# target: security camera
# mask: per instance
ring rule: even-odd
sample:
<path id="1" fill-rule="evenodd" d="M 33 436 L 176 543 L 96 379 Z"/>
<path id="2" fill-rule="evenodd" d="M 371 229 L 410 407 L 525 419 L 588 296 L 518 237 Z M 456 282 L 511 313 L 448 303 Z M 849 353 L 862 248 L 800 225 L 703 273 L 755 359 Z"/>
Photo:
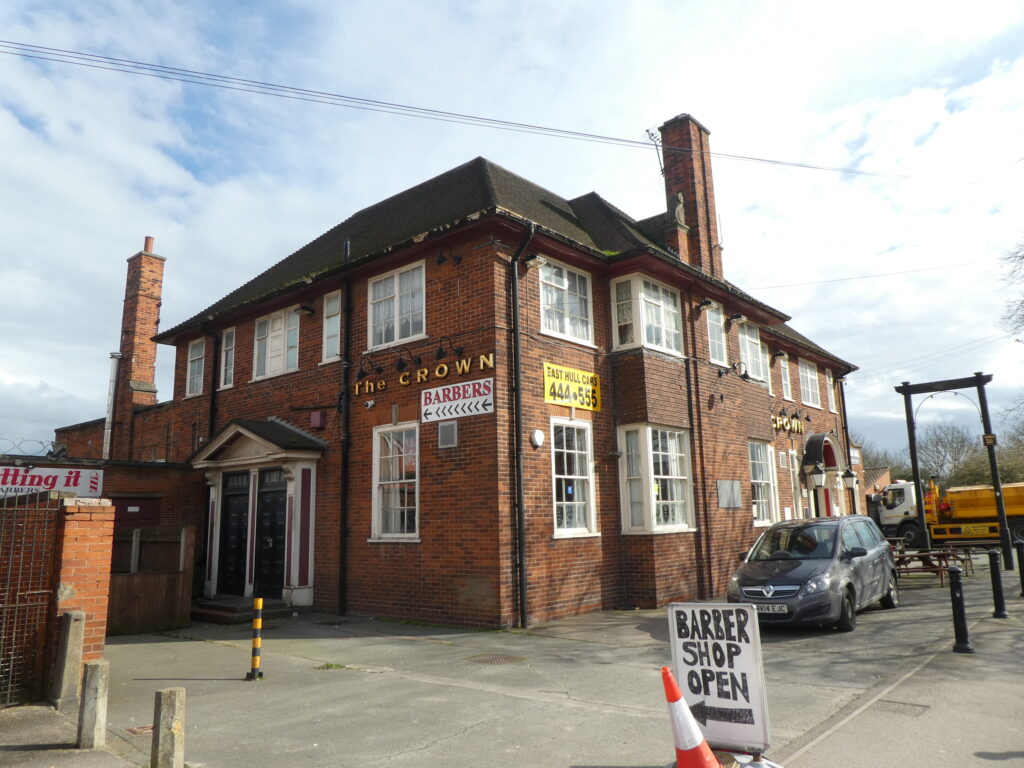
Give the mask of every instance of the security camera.
<path id="1" fill-rule="evenodd" d="M 368 409 L 372 408 L 375 404 L 375 400 L 370 400 L 364 401 L 363 406 Z"/>

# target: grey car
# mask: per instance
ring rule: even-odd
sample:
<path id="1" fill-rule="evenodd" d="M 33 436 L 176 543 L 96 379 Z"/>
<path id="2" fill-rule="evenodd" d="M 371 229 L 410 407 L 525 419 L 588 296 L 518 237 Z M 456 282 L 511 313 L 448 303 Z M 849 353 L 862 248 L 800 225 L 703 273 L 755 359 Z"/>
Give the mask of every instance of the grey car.
<path id="1" fill-rule="evenodd" d="M 793 520 L 774 524 L 761 535 L 729 582 L 727 601 L 754 604 L 762 624 L 806 625 L 811 624 L 834 626 L 843 632 L 855 629 L 857 611 L 879 600 L 883 608 L 896 608 L 899 603 L 898 582 L 892 549 L 875 523 L 863 514 L 843 517 Z"/>

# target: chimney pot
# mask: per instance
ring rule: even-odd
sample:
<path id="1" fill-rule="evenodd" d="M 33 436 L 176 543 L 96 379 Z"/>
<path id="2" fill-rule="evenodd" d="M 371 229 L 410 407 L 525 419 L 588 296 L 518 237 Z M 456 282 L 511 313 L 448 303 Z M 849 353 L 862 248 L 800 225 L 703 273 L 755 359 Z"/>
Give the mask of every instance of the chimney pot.
<path id="1" fill-rule="evenodd" d="M 144 241 L 144 246 L 143 251 L 147 253 L 153 253 L 153 249 L 154 239 L 152 236 L 145 236 Z"/>

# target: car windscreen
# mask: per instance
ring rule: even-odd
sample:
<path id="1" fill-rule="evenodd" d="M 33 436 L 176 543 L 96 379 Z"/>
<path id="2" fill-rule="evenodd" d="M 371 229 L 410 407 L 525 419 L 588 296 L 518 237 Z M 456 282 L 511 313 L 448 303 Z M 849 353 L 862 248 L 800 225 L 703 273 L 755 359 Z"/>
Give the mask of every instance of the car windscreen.
<path id="1" fill-rule="evenodd" d="M 834 553 L 837 529 L 835 521 L 801 526 L 791 526 L 772 528 L 765 532 L 751 551 L 748 560 L 755 561 L 790 559 L 831 559 Z"/>

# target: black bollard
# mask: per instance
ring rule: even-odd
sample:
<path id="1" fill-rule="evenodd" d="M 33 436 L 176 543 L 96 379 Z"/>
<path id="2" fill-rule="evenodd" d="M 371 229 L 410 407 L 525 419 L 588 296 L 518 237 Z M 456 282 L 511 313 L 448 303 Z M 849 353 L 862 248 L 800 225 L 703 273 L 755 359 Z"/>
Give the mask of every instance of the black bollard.
<path id="1" fill-rule="evenodd" d="M 988 551 L 994 606 L 993 618 L 1008 618 L 1003 591 L 1000 569 L 999 552 L 993 549 Z"/>
<path id="2" fill-rule="evenodd" d="M 953 651 L 959 653 L 975 653 L 969 638 L 963 590 L 962 577 L 962 570 L 956 566 L 952 566 L 947 569 L 949 576 L 949 582 L 954 626 L 955 640 Z"/>
<path id="3" fill-rule="evenodd" d="M 1024 541 L 1017 539 L 1014 543 L 1017 557 L 1017 561 L 1021 585 L 1021 597 L 1024 597 Z"/>

